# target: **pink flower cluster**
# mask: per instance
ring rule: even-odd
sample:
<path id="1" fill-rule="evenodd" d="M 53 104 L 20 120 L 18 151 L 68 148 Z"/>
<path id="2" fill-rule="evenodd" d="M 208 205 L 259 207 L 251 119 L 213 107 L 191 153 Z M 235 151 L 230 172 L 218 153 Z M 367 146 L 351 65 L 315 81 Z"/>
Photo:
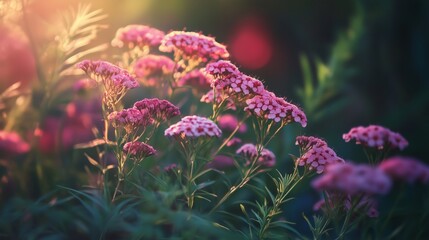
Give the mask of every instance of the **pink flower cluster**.
<path id="1" fill-rule="evenodd" d="M 194 116 L 187 116 L 183 118 L 177 123 L 172 125 L 165 130 L 165 136 L 170 137 L 188 138 L 211 137 L 220 137 L 222 132 L 216 124 L 212 121 L 204 117 L 197 116 L 193 115 Z"/>
<path id="2" fill-rule="evenodd" d="M 0 152 L 1 152 L 0 156 L 5 156 L 3 155 L 10 156 L 17 155 L 27 153 L 30 149 L 30 145 L 24 141 L 22 139 L 16 132 L 11 132 L 0 130 Z"/>
<path id="3" fill-rule="evenodd" d="M 147 86 L 154 86 L 158 84 L 157 80 L 164 76 L 171 75 L 173 72 L 175 67 L 175 63 L 169 58 L 165 56 L 155 55 L 147 55 L 135 61 L 133 68 L 134 73 L 141 82 Z"/>
<path id="4" fill-rule="evenodd" d="M 211 90 L 201 97 L 200 101 L 203 102 L 207 103 L 212 104 L 214 103 L 219 104 L 223 102 L 226 102 L 226 109 L 236 110 L 236 106 L 234 101 L 233 99 L 228 97 L 227 95 L 222 92 L 220 92 L 216 91 L 216 95 L 215 92 L 212 90 Z"/>
<path id="5" fill-rule="evenodd" d="M 160 45 L 161 41 L 164 36 L 164 32 L 160 31 L 160 30 L 143 25 L 129 25 L 118 29 L 116 33 L 115 38 L 111 41 L 112 46 L 121 48 L 125 46 L 129 48 L 140 47 L 140 48 L 147 47 L 156 47 Z"/>
<path id="6" fill-rule="evenodd" d="M 376 194 L 386 194 L 390 189 L 392 184 L 391 180 L 383 171 L 378 168 L 375 168 L 368 165 L 355 165 L 351 163 L 338 163 L 336 164 L 331 164 L 326 167 L 324 174 L 315 179 L 312 183 L 312 187 L 319 191 L 325 191 L 345 194 L 343 195 L 358 196 L 361 194 L 370 196 Z"/>
<path id="7" fill-rule="evenodd" d="M 259 147 L 253 144 L 248 143 L 243 145 L 238 149 L 237 149 L 236 153 L 239 154 L 243 155 L 247 160 L 247 164 L 249 164 L 257 158 L 257 164 L 267 167 L 271 167 L 275 166 L 276 160 L 276 158 L 273 152 L 265 148 L 257 149 L 261 147 Z"/>
<path id="8" fill-rule="evenodd" d="M 218 119 L 217 119 L 219 127 L 223 130 L 228 131 L 234 131 L 237 127 L 239 123 L 238 119 L 234 116 L 236 115 L 228 114 L 226 114 L 219 116 Z M 247 131 L 247 126 L 244 122 L 239 128 L 238 131 L 239 133 L 243 133 Z"/>
<path id="9" fill-rule="evenodd" d="M 210 88 L 210 84 L 211 84 L 209 79 L 200 69 L 196 69 L 187 73 L 178 80 L 177 84 L 179 87 L 186 86 L 191 86 L 195 89 L 199 90 L 200 91 L 208 91 Z"/>
<path id="10" fill-rule="evenodd" d="M 416 159 L 409 157 L 398 156 L 394 156 L 384 160 L 380 163 L 378 167 L 389 176 L 393 179 L 404 181 L 409 183 L 413 183 L 419 181 L 426 184 L 429 183 L 429 167 Z"/>
<path id="11" fill-rule="evenodd" d="M 351 141 L 353 138 L 356 142 L 356 144 L 361 144 L 367 147 L 373 147 L 378 149 L 393 148 L 398 148 L 402 151 L 408 145 L 408 141 L 402 136 L 398 133 L 392 131 L 384 127 L 376 125 L 370 125 L 366 127 L 361 126 L 352 128 L 349 132 L 343 135 L 343 139 L 347 142 Z"/>
<path id="12" fill-rule="evenodd" d="M 164 36 L 160 44 L 159 50 L 163 52 L 174 52 L 175 55 L 187 60 L 195 60 L 199 62 L 207 62 L 213 60 L 217 60 L 221 58 L 228 58 L 229 54 L 225 46 L 215 41 L 214 37 L 209 37 L 199 33 L 193 32 L 177 31 L 173 31 Z"/>
<path id="13" fill-rule="evenodd" d="M 309 170 L 315 170 L 319 174 L 323 172 L 328 165 L 335 163 L 344 163 L 344 160 L 336 155 L 336 153 L 330 148 L 328 146 L 326 142 L 318 138 L 313 137 L 301 136 L 296 137 L 296 145 L 300 146 L 301 152 L 301 156 L 296 160 L 299 166 L 307 166 Z"/>
<path id="14" fill-rule="evenodd" d="M 166 100 L 161 100 L 157 98 L 153 98 L 151 99 L 145 99 L 135 102 L 133 107 L 138 110 L 142 112 L 147 112 L 148 114 L 154 121 L 161 122 L 168 120 L 176 116 L 180 115 L 180 109 L 168 101 Z"/>
<path id="15" fill-rule="evenodd" d="M 137 109 L 133 108 L 127 108 L 129 109 L 124 109 L 120 111 L 115 111 L 109 114 L 108 116 L 108 120 L 112 122 L 113 127 L 118 128 L 123 126 L 127 133 L 131 133 L 136 131 L 139 127 L 143 127 L 147 126 L 152 123 L 152 120 L 147 112 L 141 111 Z"/>
<path id="16" fill-rule="evenodd" d="M 231 75 L 239 75 L 240 73 L 239 69 L 233 64 L 229 61 L 225 60 L 218 60 L 220 61 L 210 63 L 206 65 L 205 70 L 205 72 L 211 75 L 215 78 L 218 78 L 227 77 Z"/>
<path id="17" fill-rule="evenodd" d="M 245 107 L 245 110 L 249 111 L 257 116 L 262 117 L 265 119 L 270 120 L 277 122 L 287 123 L 294 122 L 300 123 L 303 128 L 307 125 L 307 120 L 306 116 L 303 111 L 296 106 L 292 104 L 287 102 L 282 98 L 276 97 L 274 93 L 267 91 L 266 90 L 263 94 L 254 96 L 253 98 L 246 100 L 247 107 Z"/>
<path id="18" fill-rule="evenodd" d="M 325 192 L 326 196 L 315 204 L 314 203 L 313 209 L 314 211 L 332 209 L 339 205 L 343 207 L 347 211 L 354 210 L 355 212 L 359 212 L 363 210 L 365 211 L 367 216 L 371 218 L 379 217 L 379 212 L 377 208 L 378 203 L 375 199 L 367 195 L 362 196 L 356 206 L 352 206 L 352 200 L 350 196 L 346 195 L 331 193 L 326 193 Z M 329 208 L 326 207 L 326 203 L 325 199 L 328 200 Z"/>
<path id="19" fill-rule="evenodd" d="M 123 151 L 131 156 L 140 160 L 143 158 L 151 156 L 156 154 L 157 151 L 151 146 L 145 143 L 141 142 L 127 142 L 123 147 Z"/>

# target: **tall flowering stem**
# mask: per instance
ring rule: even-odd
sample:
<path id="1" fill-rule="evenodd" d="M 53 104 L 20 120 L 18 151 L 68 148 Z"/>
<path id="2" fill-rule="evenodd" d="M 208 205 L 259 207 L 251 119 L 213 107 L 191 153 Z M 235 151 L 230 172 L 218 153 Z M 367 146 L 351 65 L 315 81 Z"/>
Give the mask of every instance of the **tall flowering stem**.
<path id="1" fill-rule="evenodd" d="M 203 160 L 207 157 L 207 150 L 211 149 L 211 138 L 216 137 L 220 137 L 222 133 L 221 131 L 215 123 L 207 118 L 193 115 L 194 116 L 187 116 L 183 118 L 177 123 L 172 125 L 167 129 L 165 131 L 165 136 L 175 139 L 179 144 L 185 157 L 186 170 L 185 196 L 190 210 L 193 207 L 195 194 L 199 188 L 196 182 L 196 180 L 206 172 L 203 168 L 207 162 Z"/>

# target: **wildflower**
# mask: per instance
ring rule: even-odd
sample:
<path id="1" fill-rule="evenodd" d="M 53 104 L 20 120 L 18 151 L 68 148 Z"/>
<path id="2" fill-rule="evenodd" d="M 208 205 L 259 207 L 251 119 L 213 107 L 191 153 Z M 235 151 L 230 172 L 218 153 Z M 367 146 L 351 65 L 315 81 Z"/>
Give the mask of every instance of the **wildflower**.
<path id="1" fill-rule="evenodd" d="M 229 97 L 225 94 L 221 92 L 217 92 L 216 90 L 216 95 L 213 90 L 213 89 L 209 91 L 206 94 L 201 97 L 200 101 L 203 102 L 211 104 L 217 103 L 215 104 L 220 104 L 224 102 L 226 102 L 226 109 L 236 110 L 235 102 L 234 102 L 232 98 L 227 98 Z"/>
<path id="2" fill-rule="evenodd" d="M 84 78 L 77 81 L 73 84 L 73 90 L 76 92 L 81 93 L 87 91 L 87 90 L 95 88 L 97 83 L 92 79 L 86 78 Z"/>
<path id="3" fill-rule="evenodd" d="M 261 117 L 267 120 L 272 120 L 276 122 L 281 122 L 285 124 L 292 122 L 300 123 L 303 128 L 307 125 L 307 119 L 303 111 L 296 106 L 292 104 L 287 102 L 282 98 L 276 97 L 274 93 L 268 91 L 264 91 L 263 95 L 257 95 L 250 99 L 246 100 L 246 105 L 245 110 L 246 110 L 259 117 Z"/>
<path id="4" fill-rule="evenodd" d="M 220 170 L 230 168 L 234 166 L 234 159 L 231 157 L 224 155 L 216 155 L 211 162 L 210 161 L 207 165 L 208 168 L 212 168 Z"/>
<path id="5" fill-rule="evenodd" d="M 367 216 L 371 218 L 379 217 L 379 212 L 377 208 L 377 201 L 373 198 L 371 196 L 365 195 L 360 198 L 358 203 L 353 208 L 352 204 L 352 200 L 350 196 L 336 193 L 325 193 L 325 198 L 320 200 L 315 204 L 313 206 L 313 210 L 316 211 L 320 210 L 327 211 L 327 209 L 332 209 L 340 205 L 345 211 L 353 210 L 357 212 L 364 210 Z M 329 208 L 326 208 L 326 199 L 329 205 Z"/>
<path id="6" fill-rule="evenodd" d="M 274 153 L 269 150 L 253 144 L 247 143 L 249 144 L 245 144 L 239 148 L 235 153 L 243 155 L 248 161 L 247 165 L 248 164 L 256 158 L 257 158 L 257 164 L 267 167 L 272 167 L 274 166 L 276 162 L 276 158 L 274 154 Z"/>
<path id="7" fill-rule="evenodd" d="M 27 153 L 30 149 L 30 145 L 24 141 L 22 139 L 16 132 L 11 132 L 0 130 L 0 151 L 2 156 L 5 155 L 17 155 Z"/>
<path id="8" fill-rule="evenodd" d="M 152 120 L 147 112 L 138 110 L 139 109 L 131 108 L 127 108 L 129 109 L 124 109 L 118 112 L 117 111 L 113 112 L 108 115 L 108 120 L 110 120 L 114 128 L 124 127 L 127 133 L 131 133 L 135 131 L 140 127 L 143 127 L 148 125 L 152 123 Z"/>
<path id="9" fill-rule="evenodd" d="M 153 98 L 151 99 L 144 99 L 136 102 L 133 107 L 138 110 L 141 111 L 146 111 L 150 117 L 156 121 L 161 122 L 165 121 L 174 117 L 180 115 L 180 109 L 168 101 L 166 100 L 161 100 L 157 98 Z"/>
<path id="10" fill-rule="evenodd" d="M 154 47 L 159 46 L 163 37 L 164 37 L 164 32 L 160 31 L 160 30 L 143 25 L 129 25 L 118 29 L 116 33 L 115 38 L 111 41 L 112 46 L 121 48 L 125 46 L 131 49 L 135 47 L 145 48 L 146 47 Z"/>
<path id="11" fill-rule="evenodd" d="M 178 80 L 177 84 L 179 87 L 186 86 L 191 86 L 191 87 L 200 91 L 208 91 L 211 87 L 210 88 L 211 81 L 200 69 L 196 69 L 187 73 Z"/>
<path id="12" fill-rule="evenodd" d="M 315 170 L 318 174 L 322 173 L 325 169 L 327 165 L 334 163 L 344 163 L 344 160 L 336 155 L 336 154 L 332 149 L 328 147 L 326 142 L 318 138 L 313 137 L 301 136 L 296 137 L 296 145 L 300 146 L 301 152 L 301 156 L 296 160 L 299 166 L 307 166 L 309 170 Z"/>
<path id="13" fill-rule="evenodd" d="M 207 64 L 205 68 L 205 72 L 215 77 L 216 78 L 220 78 L 232 75 L 238 75 L 241 73 L 240 72 L 236 66 L 229 61 L 225 60 L 218 60 L 220 61 L 209 63 Z"/>
<path id="14" fill-rule="evenodd" d="M 218 120 L 218 124 L 221 129 L 227 131 L 234 131 L 237 126 L 239 125 L 239 121 L 238 120 L 234 115 L 230 114 L 226 114 L 219 116 L 217 120 Z M 241 124 L 238 130 L 239 133 L 243 133 L 247 131 L 247 125 L 243 123 L 244 124 Z"/>
<path id="15" fill-rule="evenodd" d="M 408 144 L 407 140 L 400 135 L 399 133 L 393 132 L 389 129 L 376 125 L 370 125 L 366 127 L 361 126 L 352 128 L 349 132 L 343 135 L 343 139 L 348 142 L 353 139 L 356 141 L 356 144 L 361 144 L 367 147 L 373 147 L 379 149 L 379 150 L 387 148 L 398 148 L 402 151 Z"/>
<path id="16" fill-rule="evenodd" d="M 385 194 L 390 190 L 391 184 L 391 180 L 382 170 L 366 165 L 355 165 L 351 163 L 335 163 L 327 166 L 323 174 L 312 182 L 313 188 L 320 191 L 324 190 L 330 192 L 334 192 L 341 193 L 345 195 L 358 196 L 361 194 L 367 195 L 380 194 Z"/>
<path id="17" fill-rule="evenodd" d="M 92 79 L 96 80 L 98 83 L 103 82 L 109 79 L 114 75 L 122 73 L 124 70 L 117 66 L 108 62 L 104 61 L 98 61 L 84 60 L 80 62 L 76 65 L 76 66 L 81 69 Z"/>
<path id="18" fill-rule="evenodd" d="M 242 142 L 242 140 L 240 138 L 234 137 L 233 138 L 229 140 L 226 144 L 226 146 L 230 147 L 238 144 Z"/>
<path id="19" fill-rule="evenodd" d="M 159 50 L 163 52 L 174 52 L 176 57 L 176 58 L 195 61 L 196 65 L 202 62 L 206 62 L 223 58 L 228 58 L 229 54 L 225 46 L 215 41 L 214 37 L 209 37 L 199 33 L 193 32 L 177 31 L 173 31 L 165 35 L 160 44 Z"/>
<path id="20" fill-rule="evenodd" d="M 165 166 L 163 170 L 166 172 L 171 172 L 175 171 L 178 167 L 179 166 L 175 163 L 172 163 L 168 165 L 166 166 Z"/>
<path id="21" fill-rule="evenodd" d="M 165 130 L 165 136 L 170 137 L 190 138 L 209 137 L 220 137 L 222 132 L 216 124 L 212 121 L 204 117 L 197 116 L 193 115 L 194 116 L 187 116 L 183 118 L 177 123 L 172 125 Z"/>
<path id="22" fill-rule="evenodd" d="M 151 156 L 156 154 L 157 151 L 151 146 L 145 143 L 141 142 L 126 142 L 123 147 L 123 151 L 127 154 L 135 158 L 140 160 L 143 158 Z"/>
<path id="23" fill-rule="evenodd" d="M 149 86 L 154 86 L 159 83 L 163 76 L 171 75 L 173 72 L 175 67 L 175 63 L 169 58 L 165 56 L 151 55 L 147 55 L 137 60 L 134 64 L 133 69 L 134 73 L 139 80 L 141 80 L 144 85 Z"/>
<path id="24" fill-rule="evenodd" d="M 418 160 L 410 157 L 396 156 L 384 160 L 380 163 L 378 167 L 389 176 L 393 179 L 399 180 L 401 181 L 405 181 L 409 183 L 413 183 L 419 181 L 426 184 L 429 183 L 429 167 Z"/>

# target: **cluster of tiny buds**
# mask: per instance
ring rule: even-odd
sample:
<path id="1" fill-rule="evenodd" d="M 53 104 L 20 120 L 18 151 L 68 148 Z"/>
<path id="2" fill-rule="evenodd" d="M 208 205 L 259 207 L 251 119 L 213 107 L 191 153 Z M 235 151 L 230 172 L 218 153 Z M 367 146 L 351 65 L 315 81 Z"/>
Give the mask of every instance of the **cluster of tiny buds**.
<path id="1" fill-rule="evenodd" d="M 189 86 L 200 91 L 207 91 L 211 88 L 210 85 L 211 83 L 209 78 L 199 69 L 194 70 L 187 73 L 178 80 L 177 84 L 179 87 L 188 86 Z"/>
<path id="2" fill-rule="evenodd" d="M 140 48 L 149 47 L 156 47 L 160 45 L 161 41 L 164 36 L 164 32 L 154 28 L 144 25 L 129 25 L 124 27 L 117 30 L 115 37 L 111 42 L 112 46 L 121 48 L 125 46 L 129 48 L 140 47 Z"/>
<path id="3" fill-rule="evenodd" d="M 187 116 L 183 118 L 177 123 L 172 125 L 165 130 L 165 136 L 170 137 L 175 137 L 181 139 L 188 138 L 211 137 L 220 137 L 222 133 L 218 126 L 214 122 L 207 118 L 193 115 L 194 116 Z"/>
<path id="4" fill-rule="evenodd" d="M 135 131 L 140 127 L 144 127 L 147 126 L 152 123 L 152 120 L 147 112 L 148 111 L 141 111 L 137 109 L 133 108 L 127 108 L 129 109 L 124 109 L 120 111 L 115 111 L 109 114 L 108 116 L 108 120 L 112 122 L 113 127 L 118 128 L 123 126 L 127 133 L 131 133 Z"/>
<path id="5" fill-rule="evenodd" d="M 161 100 L 157 98 L 153 98 L 151 99 L 145 99 L 138 101 L 134 103 L 133 107 L 141 111 L 147 111 L 150 117 L 156 121 L 158 122 L 162 122 L 170 119 L 181 114 L 179 108 L 174 105 L 170 102 L 166 100 Z"/>
<path id="6" fill-rule="evenodd" d="M 356 142 L 356 144 L 361 144 L 367 147 L 371 147 L 376 148 L 380 150 L 387 148 L 397 148 L 401 150 L 408 146 L 408 141 L 402 136 L 398 133 L 392 131 L 384 127 L 377 125 L 370 125 L 366 127 L 361 126 L 352 128 L 349 132 L 343 135 L 343 139 L 348 142 L 354 139 Z"/>
<path id="7" fill-rule="evenodd" d="M 300 148 L 302 153 L 300 157 L 296 159 L 299 166 L 306 166 L 310 170 L 315 170 L 319 174 L 323 172 L 328 165 L 335 163 L 344 163 L 344 160 L 336 155 L 336 153 L 330 148 L 328 146 L 326 142 L 322 140 L 315 137 L 299 136 L 296 139 L 296 143 Z"/>
<path id="8" fill-rule="evenodd" d="M 276 157 L 273 152 L 269 150 L 253 144 L 248 143 L 243 145 L 238 149 L 237 149 L 236 153 L 239 154 L 243 155 L 246 159 L 247 160 L 247 164 L 251 164 L 251 161 L 254 161 L 256 157 L 257 158 L 256 160 L 258 165 L 267 167 L 271 167 L 275 166 L 276 162 Z"/>
<path id="9" fill-rule="evenodd" d="M 135 141 L 137 142 L 128 142 L 124 144 L 123 149 L 124 152 L 133 158 L 140 160 L 143 158 L 151 156 L 156 154 L 157 151 L 151 146 L 145 143 Z"/>

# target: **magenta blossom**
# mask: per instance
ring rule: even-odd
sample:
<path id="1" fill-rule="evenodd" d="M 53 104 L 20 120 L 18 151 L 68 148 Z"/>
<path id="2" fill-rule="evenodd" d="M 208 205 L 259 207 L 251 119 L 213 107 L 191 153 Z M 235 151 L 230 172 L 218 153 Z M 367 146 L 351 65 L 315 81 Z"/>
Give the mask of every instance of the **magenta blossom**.
<path id="1" fill-rule="evenodd" d="M 117 112 L 117 111 L 113 112 L 108 115 L 108 120 L 112 122 L 113 127 L 118 128 L 123 127 L 126 131 L 127 133 L 131 133 L 137 130 L 141 127 L 143 127 L 147 126 L 152 123 L 152 120 L 147 112 L 138 110 L 139 109 L 132 108 L 128 108 Z"/>
<path id="2" fill-rule="evenodd" d="M 410 183 L 415 183 L 413 182 L 419 181 L 426 184 L 429 183 L 429 167 L 420 161 L 411 157 L 398 156 L 394 156 L 384 160 L 380 163 L 378 167 L 389 176 L 393 179 Z"/>
<path id="3" fill-rule="evenodd" d="M 133 70 L 136 76 L 144 85 L 149 86 L 154 86 L 160 83 L 163 77 L 173 74 L 175 66 L 175 63 L 169 58 L 165 56 L 152 55 L 148 55 L 139 59 L 134 63 Z"/>
<path id="4" fill-rule="evenodd" d="M 246 158 L 247 162 L 247 164 L 249 164 L 255 159 L 253 158 L 258 158 L 257 160 L 257 164 L 267 167 L 271 167 L 275 166 L 276 160 L 274 153 L 269 150 L 264 148 L 258 149 L 259 147 L 253 144 L 248 143 L 241 146 L 236 152 L 237 154 L 241 154 L 242 155 Z"/>
<path id="5" fill-rule="evenodd" d="M 16 132 L 11 132 L 0 130 L 0 149 L 1 155 L 11 156 L 16 155 L 18 155 L 26 153 L 30 150 L 30 145 L 24 141 L 22 139 Z"/>
<path id="6" fill-rule="evenodd" d="M 227 95 L 222 92 L 220 92 L 216 91 L 216 95 L 213 90 L 213 89 L 209 91 L 206 94 L 201 97 L 200 101 L 203 102 L 211 104 L 215 104 L 213 103 L 219 104 L 223 102 L 226 102 L 226 109 L 236 110 L 236 106 L 234 101 L 233 99 L 228 97 Z"/>
<path id="7" fill-rule="evenodd" d="M 167 129 L 165 131 L 165 136 L 169 137 L 188 138 L 211 137 L 220 137 L 222 132 L 216 124 L 212 121 L 207 118 L 197 116 L 187 116 L 183 118 L 177 123 L 172 125 Z"/>
<path id="8" fill-rule="evenodd" d="M 129 25 L 118 29 L 116 33 L 115 38 L 111 41 L 112 46 L 121 48 L 125 46 L 126 47 L 131 48 L 138 47 L 142 48 L 147 47 L 156 47 L 160 44 L 162 39 L 164 36 L 164 32 L 160 31 L 160 30 L 143 25 Z"/>
<path id="9" fill-rule="evenodd" d="M 181 114 L 179 108 L 174 105 L 168 101 L 166 100 L 161 100 L 157 98 L 153 98 L 151 99 L 144 99 L 136 102 L 133 107 L 138 110 L 143 112 L 147 112 L 149 116 L 153 119 L 158 122 L 162 122 L 170 119 Z"/>
<path id="10" fill-rule="evenodd" d="M 219 78 L 226 77 L 232 75 L 236 75 L 240 74 L 240 72 L 236 66 L 229 61 L 225 60 L 219 60 L 219 61 L 207 64 L 205 68 L 205 72 L 215 77 L 215 78 Z"/>
<path id="11" fill-rule="evenodd" d="M 217 120 L 218 120 L 218 124 L 221 129 L 225 131 L 234 131 L 237 126 L 238 126 L 239 122 L 237 118 L 233 115 L 231 114 L 226 114 L 219 116 Z M 245 133 L 247 130 L 247 125 L 244 123 L 242 123 L 239 128 L 238 131 L 240 133 Z"/>
<path id="12" fill-rule="evenodd" d="M 211 82 L 209 78 L 199 69 L 194 70 L 187 73 L 178 80 L 177 84 L 179 87 L 188 86 L 193 87 L 191 88 L 196 89 L 199 91 L 207 91 L 211 88 L 210 86 Z"/>
<path id="13" fill-rule="evenodd" d="M 139 160 L 156 154 L 157 151 L 151 146 L 145 143 L 141 142 L 127 142 L 123 147 L 123 151 L 130 156 Z"/>
<path id="14" fill-rule="evenodd" d="M 352 128 L 349 132 L 343 135 L 343 139 L 348 142 L 354 139 L 356 142 L 356 144 L 361 144 L 367 147 L 371 147 L 379 149 L 392 148 L 398 148 L 401 150 L 408 146 L 408 141 L 398 133 L 392 131 L 384 127 L 377 125 L 370 125 L 366 127 L 361 126 Z"/>

